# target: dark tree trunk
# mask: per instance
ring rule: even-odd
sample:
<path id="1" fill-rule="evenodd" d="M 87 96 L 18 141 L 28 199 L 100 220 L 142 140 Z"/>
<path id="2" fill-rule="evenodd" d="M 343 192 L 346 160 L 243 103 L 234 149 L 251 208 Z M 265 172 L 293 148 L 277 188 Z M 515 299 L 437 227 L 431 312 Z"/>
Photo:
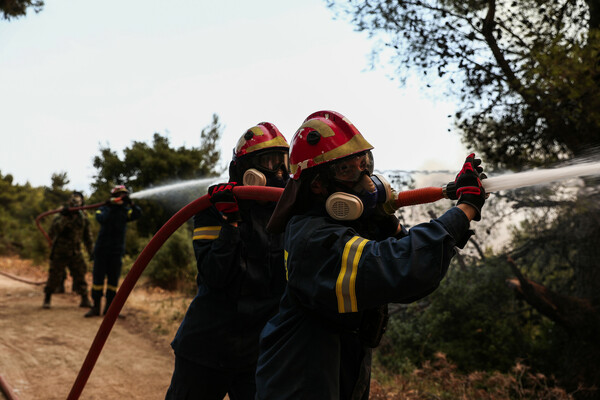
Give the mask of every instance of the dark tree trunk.
<path id="1" fill-rule="evenodd" d="M 578 399 L 597 399 L 600 394 L 600 367 L 600 309 L 589 299 L 562 295 L 552 291 L 545 287 L 526 278 L 521 272 L 514 261 L 508 256 L 508 261 L 517 278 L 508 279 L 509 286 L 524 300 L 544 315 L 563 327 L 568 334 L 569 339 L 563 348 L 564 366 L 557 372 L 562 385 Z M 594 264 L 591 269 L 599 269 Z"/>

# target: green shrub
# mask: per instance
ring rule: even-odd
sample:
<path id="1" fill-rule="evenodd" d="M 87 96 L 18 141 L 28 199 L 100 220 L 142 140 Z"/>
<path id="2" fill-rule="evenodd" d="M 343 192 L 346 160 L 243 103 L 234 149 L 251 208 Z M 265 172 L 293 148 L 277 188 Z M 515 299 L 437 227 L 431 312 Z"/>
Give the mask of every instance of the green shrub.
<path id="1" fill-rule="evenodd" d="M 444 352 L 461 371 L 490 370 L 508 371 L 517 359 L 536 360 L 549 347 L 548 331 L 552 328 L 551 323 L 536 316 L 532 317 L 532 311 L 523 307 L 506 286 L 505 282 L 510 273 L 505 263 L 500 260 L 488 259 L 484 266 L 476 267 L 472 266 L 464 270 L 453 268 L 437 290 L 423 300 L 403 307 L 390 318 L 387 331 L 375 356 L 383 367 L 395 373 L 407 372 L 411 365 L 420 365 L 427 360 L 432 360 L 436 352 Z"/>
<path id="2" fill-rule="evenodd" d="M 195 288 L 195 280 L 196 270 L 190 230 L 188 226 L 183 226 L 174 233 L 163 245 L 158 251 L 150 262 L 145 272 L 151 283 L 168 290 L 179 289 L 186 289 L 193 285 Z"/>

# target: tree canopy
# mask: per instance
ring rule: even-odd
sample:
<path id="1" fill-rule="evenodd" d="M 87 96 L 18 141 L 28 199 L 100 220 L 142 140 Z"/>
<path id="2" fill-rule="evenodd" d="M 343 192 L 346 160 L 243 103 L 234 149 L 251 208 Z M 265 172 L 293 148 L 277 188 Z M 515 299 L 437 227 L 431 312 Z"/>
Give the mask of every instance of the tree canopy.
<path id="1" fill-rule="evenodd" d="M 114 185 L 123 184 L 134 192 L 180 181 L 191 180 L 218 175 L 218 161 L 220 157 L 220 151 L 217 147 L 221 137 L 222 127 L 218 116 L 214 113 L 211 123 L 200 131 L 199 147 L 187 148 L 183 146 L 176 148 L 172 147 L 168 138 L 158 133 L 154 133 L 151 145 L 140 141 L 133 141 L 131 145 L 123 150 L 123 158 L 115 151 L 106 146 L 100 148 L 100 154 L 93 159 L 93 165 L 97 171 L 93 185 L 92 201 L 101 201 L 107 199 L 111 189 Z M 159 204 L 149 201 L 142 201 L 146 210 L 145 216 L 138 221 L 137 225 L 142 235 L 152 234 L 165 223 L 172 214 L 189 201 L 182 200 L 180 196 L 175 196 L 169 200 L 169 204 Z"/>
<path id="2" fill-rule="evenodd" d="M 217 170 L 217 163 L 220 157 L 220 152 L 217 148 L 221 135 L 222 128 L 217 115 L 213 115 L 211 124 L 203 129 L 200 134 L 200 146 L 189 148 L 182 146 L 178 148 L 172 148 L 168 138 L 157 133 L 153 134 L 152 145 L 139 141 L 133 141 L 131 146 L 123 150 L 123 160 L 116 152 L 107 147 L 100 147 L 100 155 L 93 158 L 93 165 L 98 171 L 92 186 L 96 191 L 105 190 L 107 194 L 112 185 L 123 184 L 134 190 L 144 189 L 174 181 L 193 179 L 214 175 Z"/>
<path id="3" fill-rule="evenodd" d="M 41 11 L 44 5 L 44 0 L 0 0 L 0 10 L 2 13 L 4 19 L 9 20 L 12 18 L 16 18 L 21 17 L 26 15 L 28 8 L 32 8 L 36 13 Z"/>
<path id="4" fill-rule="evenodd" d="M 431 81 L 444 81 L 462 102 L 455 115 L 456 125 L 466 144 L 480 153 L 487 163 L 517 169 L 523 165 L 534 166 L 553 162 L 561 158 L 577 155 L 591 145 L 600 143 L 600 33 L 600 0 L 469 0 L 375 0 L 366 2 L 355 0 L 347 2 L 328 0 L 328 4 L 336 11 L 349 15 L 359 31 L 365 31 L 380 39 L 380 45 L 375 48 L 376 53 L 391 54 L 391 62 L 396 66 L 399 77 L 406 78 L 410 70 L 419 70 Z"/>

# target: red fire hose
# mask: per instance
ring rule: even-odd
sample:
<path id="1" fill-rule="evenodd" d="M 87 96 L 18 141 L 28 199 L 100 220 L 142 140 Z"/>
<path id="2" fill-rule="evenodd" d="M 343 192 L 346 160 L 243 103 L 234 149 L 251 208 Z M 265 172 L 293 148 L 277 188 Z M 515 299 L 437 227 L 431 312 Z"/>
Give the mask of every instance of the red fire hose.
<path id="1" fill-rule="evenodd" d="M 37 227 L 46 239 L 50 247 L 52 246 L 52 241 L 41 225 L 40 221 L 44 217 L 56 213 L 60 212 L 63 208 L 59 208 L 57 209 L 51 210 L 44 212 L 40 214 L 36 217 L 35 222 Z M 84 210 L 86 209 L 97 208 L 105 204 L 105 202 L 95 204 L 77 207 L 73 207 L 68 209 L 70 211 Z"/>
<path id="2" fill-rule="evenodd" d="M 84 387 L 113 326 L 126 300 L 146 266 L 161 246 L 170 236 L 174 232 L 194 215 L 210 206 L 209 196 L 205 195 L 188 204 L 169 219 L 153 237 L 140 254 L 134 263 L 131 269 L 124 279 L 117 293 L 104 317 L 86 358 L 72 387 L 67 399 L 78 399 Z M 249 199 L 267 201 L 277 201 L 284 190 L 280 188 L 264 187 L 234 187 L 234 194 L 240 199 Z"/>
<path id="3" fill-rule="evenodd" d="M 67 400 L 75 400 L 79 398 L 112 328 L 126 300 L 140 276 L 152 258 L 165 241 L 184 223 L 196 214 L 210 206 L 209 196 L 205 195 L 188 204 L 167 221 L 153 237 L 140 254 L 122 283 L 103 320 L 68 396 Z M 442 188 L 431 187 L 400 192 L 396 201 L 397 207 L 434 202 L 445 197 Z M 284 190 L 280 188 L 251 186 L 240 186 L 234 188 L 234 194 L 240 199 L 276 202 Z"/>
<path id="4" fill-rule="evenodd" d="M 399 208 L 407 206 L 429 203 L 437 201 L 447 197 L 444 191 L 444 188 L 438 187 L 426 187 L 424 188 L 404 191 L 399 193 L 397 198 L 395 202 L 396 204 L 396 208 Z"/>
<path id="5" fill-rule="evenodd" d="M 18 400 L 12 389 L 0 375 L 0 392 L 4 394 L 7 399 L 8 400 Z"/>

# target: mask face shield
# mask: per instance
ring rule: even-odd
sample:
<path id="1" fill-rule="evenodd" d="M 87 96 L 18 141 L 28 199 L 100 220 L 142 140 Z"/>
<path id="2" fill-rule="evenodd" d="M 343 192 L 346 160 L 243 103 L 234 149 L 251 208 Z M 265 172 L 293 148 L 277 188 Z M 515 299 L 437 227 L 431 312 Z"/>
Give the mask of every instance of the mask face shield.
<path id="1" fill-rule="evenodd" d="M 239 168 L 245 171 L 242 178 L 242 183 L 245 185 L 278 187 L 284 188 L 289 178 L 289 158 L 287 150 L 275 149 L 274 150 L 266 151 L 240 160 Z"/>
<path id="2" fill-rule="evenodd" d="M 268 152 L 262 153 L 255 156 L 253 160 L 253 163 L 257 169 L 267 173 L 271 173 L 276 174 L 281 168 L 286 174 L 289 170 L 289 157 L 287 152 L 281 151 L 270 151 Z"/>
<path id="3" fill-rule="evenodd" d="M 373 157 L 371 151 L 366 152 L 351 156 L 335 162 L 329 166 L 329 173 L 332 178 L 338 182 L 354 184 L 360 180 L 364 174 L 370 175 L 373 173 L 374 167 Z"/>
<path id="4" fill-rule="evenodd" d="M 336 161 L 328 167 L 328 176 L 331 180 L 332 186 L 330 187 L 333 192 L 326 201 L 326 209 L 330 216 L 337 220 L 354 220 L 363 215 L 368 216 L 375 210 L 378 205 L 384 203 L 393 197 L 391 187 L 383 176 L 374 174 L 374 160 L 371 150 Z"/>

